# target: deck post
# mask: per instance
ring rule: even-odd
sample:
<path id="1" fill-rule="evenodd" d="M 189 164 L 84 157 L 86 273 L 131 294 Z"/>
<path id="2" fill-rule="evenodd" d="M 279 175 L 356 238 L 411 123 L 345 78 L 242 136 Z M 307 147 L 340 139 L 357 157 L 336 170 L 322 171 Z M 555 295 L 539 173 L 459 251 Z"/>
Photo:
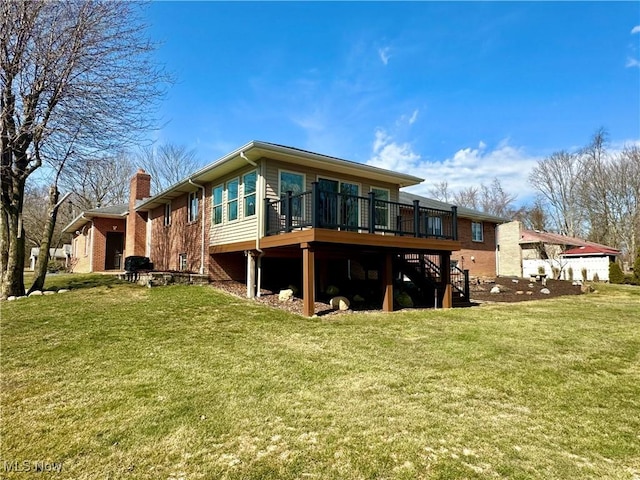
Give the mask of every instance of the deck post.
<path id="1" fill-rule="evenodd" d="M 453 240 L 457 240 L 458 238 L 458 234 L 457 213 L 457 206 L 452 206 L 451 211 L 452 209 L 452 232 Z"/>
<path id="2" fill-rule="evenodd" d="M 368 225 L 369 229 L 369 233 L 375 233 L 375 192 L 370 191 L 368 195 L 369 199 L 368 212 L 369 219 Z"/>
<path id="3" fill-rule="evenodd" d="M 292 228 L 292 196 L 293 192 L 289 190 L 286 192 L 285 203 L 285 232 L 287 233 L 291 232 Z"/>
<path id="4" fill-rule="evenodd" d="M 303 245 L 303 316 L 312 317 L 315 313 L 315 300 L 314 296 L 315 288 L 315 253 L 309 245 Z"/>
<path id="5" fill-rule="evenodd" d="M 419 200 L 414 200 L 413 202 L 414 216 L 413 214 L 414 230 L 414 236 L 419 238 L 420 234 L 420 204 Z"/>
<path id="6" fill-rule="evenodd" d="M 388 312 L 393 312 L 393 258 L 391 252 L 387 252 L 385 255 L 383 269 L 383 287 L 384 291 L 383 302 L 383 311 Z"/>
<path id="7" fill-rule="evenodd" d="M 319 220 L 320 216 L 318 211 L 320 203 L 319 198 L 319 193 L 318 182 L 312 182 L 311 199 L 311 224 L 312 228 L 318 228 L 319 224 Z"/>
<path id="8" fill-rule="evenodd" d="M 255 288 L 255 275 L 256 271 L 255 264 L 255 258 L 252 251 L 246 252 L 247 260 L 247 269 L 246 280 L 247 294 L 247 298 L 254 298 L 256 289 Z"/>
<path id="9" fill-rule="evenodd" d="M 270 221 L 270 209 L 271 203 L 269 198 L 265 198 L 264 201 L 264 221 L 265 235 L 269 235 L 270 224 L 269 219 Z"/>
<path id="10" fill-rule="evenodd" d="M 451 271 L 450 252 L 445 252 L 440 255 L 441 259 L 441 279 L 444 286 L 444 293 L 442 301 L 442 308 L 452 308 L 452 296 L 451 275 Z"/>

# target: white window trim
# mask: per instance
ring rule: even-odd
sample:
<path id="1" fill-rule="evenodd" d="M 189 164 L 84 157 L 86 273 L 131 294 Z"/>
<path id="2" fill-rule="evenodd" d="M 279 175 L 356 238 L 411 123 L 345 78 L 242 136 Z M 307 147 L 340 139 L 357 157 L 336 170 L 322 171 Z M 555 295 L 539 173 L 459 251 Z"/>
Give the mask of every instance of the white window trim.
<path id="1" fill-rule="evenodd" d="M 200 200 L 198 197 L 198 190 L 191 192 L 189 192 L 188 197 L 188 201 L 187 210 L 188 220 L 187 218 L 189 224 L 196 223 L 199 219 Z M 192 195 L 196 197 L 197 203 L 197 210 L 193 216 L 192 211 Z"/>
<path id="2" fill-rule="evenodd" d="M 471 238 L 472 242 L 481 243 L 485 242 L 484 241 L 484 233 L 483 222 L 479 221 L 481 222 L 472 221 L 471 224 Z M 480 226 L 480 231 L 481 237 L 479 240 L 474 238 L 474 229 L 473 225 L 475 224 L 479 224 Z"/>
<path id="3" fill-rule="evenodd" d="M 387 202 L 391 202 L 391 190 L 387 188 L 375 186 L 371 186 L 370 188 L 370 192 L 373 192 L 375 190 L 386 191 L 388 194 Z M 388 229 L 392 228 L 391 227 L 391 223 L 390 218 L 391 210 L 388 206 L 387 211 L 387 224 L 386 226 L 380 225 L 375 225 L 376 227 L 380 227 Z"/>
<path id="4" fill-rule="evenodd" d="M 241 192 L 241 188 L 240 177 L 236 176 L 227 180 L 225 183 L 224 194 L 223 193 L 224 204 L 223 213 L 225 214 L 224 219 L 224 223 L 232 223 L 236 222 L 240 220 L 242 216 L 242 212 L 240 206 L 240 200 L 242 197 Z M 237 198 L 230 200 L 229 195 L 228 184 L 234 181 L 237 181 Z M 237 217 L 231 221 L 229 218 L 229 207 L 230 203 L 235 201 L 237 204 Z"/>
<path id="5" fill-rule="evenodd" d="M 187 254 L 183 252 L 178 254 L 178 271 L 185 271 L 187 270 L 188 262 L 188 258 Z M 184 260 L 184 266 L 183 263 L 183 258 Z"/>
<path id="6" fill-rule="evenodd" d="M 170 201 L 164 205 L 164 217 L 163 222 L 165 227 L 167 227 L 171 225 L 172 221 L 172 208 L 171 201 Z"/>
<path id="7" fill-rule="evenodd" d="M 211 190 L 212 203 L 211 216 L 211 225 L 213 226 L 222 225 L 225 221 L 225 215 L 224 217 L 225 209 L 224 207 L 225 203 L 225 186 L 222 182 L 221 184 L 215 185 Z M 214 222 L 215 209 L 217 206 L 221 206 L 221 219 L 219 223 Z M 220 188 L 222 192 L 221 199 L 219 204 L 215 204 L 215 198 L 214 191 L 216 188 Z"/>
<path id="8" fill-rule="evenodd" d="M 282 192 L 282 178 L 281 180 L 282 173 L 289 173 L 302 176 L 303 181 L 302 190 L 301 194 L 307 191 L 306 175 L 305 173 L 291 170 L 282 169 L 278 169 L 278 187 L 277 196 L 279 200 L 282 199 L 282 194 L 287 192 Z M 306 209 L 306 203 L 305 205 L 306 198 L 302 197 L 302 205 L 301 207 L 303 216 Z M 300 218 L 299 216 L 295 218 Z"/>
<path id="9" fill-rule="evenodd" d="M 258 189 L 258 178 L 259 178 L 257 170 L 253 170 L 242 174 L 242 195 L 240 196 L 242 200 L 242 214 L 243 218 L 250 218 L 256 216 L 258 208 L 257 207 L 258 197 L 257 193 Z M 250 174 L 255 174 L 256 179 L 254 192 L 246 194 L 245 182 L 244 178 L 248 175 L 252 175 Z M 254 213 L 250 215 L 246 215 L 245 208 L 246 198 L 252 195 L 255 195 L 255 202 Z"/>

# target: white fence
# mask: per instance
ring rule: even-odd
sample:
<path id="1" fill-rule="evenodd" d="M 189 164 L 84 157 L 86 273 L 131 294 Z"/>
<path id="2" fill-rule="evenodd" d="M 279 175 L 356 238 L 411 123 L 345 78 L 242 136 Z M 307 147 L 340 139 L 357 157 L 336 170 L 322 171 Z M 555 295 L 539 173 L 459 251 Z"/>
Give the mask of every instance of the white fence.
<path id="1" fill-rule="evenodd" d="M 545 274 L 550 278 L 554 278 L 552 268 L 556 268 L 561 269 L 560 279 L 570 280 L 569 269 L 571 268 L 573 272 L 573 280 L 583 280 L 582 270 L 586 268 L 586 280 L 591 282 L 596 274 L 600 281 L 609 281 L 609 257 L 570 257 L 568 258 L 563 258 L 543 260 L 537 259 L 523 259 L 523 276 L 526 277 L 538 274 L 538 270 L 540 266 L 545 267 Z"/>

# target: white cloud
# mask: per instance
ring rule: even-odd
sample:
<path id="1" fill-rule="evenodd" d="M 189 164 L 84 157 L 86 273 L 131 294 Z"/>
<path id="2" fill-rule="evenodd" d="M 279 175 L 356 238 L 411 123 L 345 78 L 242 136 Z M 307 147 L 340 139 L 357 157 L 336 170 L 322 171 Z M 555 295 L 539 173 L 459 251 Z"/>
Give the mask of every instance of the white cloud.
<path id="1" fill-rule="evenodd" d="M 625 65 L 627 68 L 631 68 L 636 67 L 640 68 L 640 61 L 637 59 L 629 57 Z"/>
<path id="2" fill-rule="evenodd" d="M 417 108 L 413 113 L 409 119 L 409 123 L 410 125 L 414 124 L 418 117 L 418 114 L 419 112 Z"/>
<path id="3" fill-rule="evenodd" d="M 415 167 L 420 161 L 421 156 L 414 152 L 412 146 L 408 143 L 398 143 L 382 129 L 378 129 L 375 133 L 375 139 L 373 143 L 373 150 L 371 159 L 367 163 L 370 165 L 398 172 L 409 173 L 413 171 Z"/>
<path id="4" fill-rule="evenodd" d="M 378 48 L 378 54 L 380 58 L 384 65 L 387 65 L 390 58 L 390 53 L 389 55 L 390 48 L 388 47 Z"/>
<path id="5" fill-rule="evenodd" d="M 631 31 L 631 34 L 635 34 L 640 33 L 640 25 L 637 25 L 633 27 Z"/>

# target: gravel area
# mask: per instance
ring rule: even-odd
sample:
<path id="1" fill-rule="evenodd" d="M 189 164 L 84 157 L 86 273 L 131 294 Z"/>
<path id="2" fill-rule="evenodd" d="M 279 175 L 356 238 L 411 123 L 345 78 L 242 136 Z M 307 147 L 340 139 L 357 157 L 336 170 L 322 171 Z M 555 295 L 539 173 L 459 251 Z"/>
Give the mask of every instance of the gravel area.
<path id="1" fill-rule="evenodd" d="M 537 300 L 553 298 L 568 295 L 578 295 L 583 294 L 581 285 L 572 285 L 572 282 L 560 280 L 547 280 L 545 286 L 540 282 L 532 282 L 529 278 L 520 278 L 503 277 L 492 280 L 487 280 L 470 284 L 470 296 L 472 302 L 518 302 L 532 300 Z M 500 287 L 500 293 L 490 293 L 492 288 L 496 286 Z M 549 293 L 542 293 L 543 289 L 547 289 Z"/>

